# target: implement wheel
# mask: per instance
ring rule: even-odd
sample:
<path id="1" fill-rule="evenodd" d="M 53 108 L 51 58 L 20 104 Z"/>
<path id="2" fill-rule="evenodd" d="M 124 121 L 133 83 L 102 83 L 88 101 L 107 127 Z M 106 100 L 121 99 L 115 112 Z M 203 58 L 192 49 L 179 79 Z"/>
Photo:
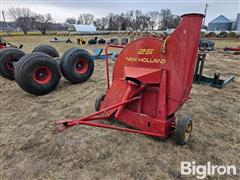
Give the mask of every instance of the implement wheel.
<path id="1" fill-rule="evenodd" d="M 175 132 L 175 137 L 176 143 L 180 145 L 184 145 L 188 142 L 191 135 L 192 129 L 192 119 L 189 117 L 184 117 L 184 118 L 178 121 L 177 124 Z"/>
<path id="2" fill-rule="evenodd" d="M 36 52 L 27 55 L 21 58 L 17 64 L 14 74 L 17 84 L 24 90 L 32 94 L 39 95 L 43 95 L 48 93 L 55 89 L 59 82 L 61 75 L 59 67 L 56 61 L 48 55 L 43 53 Z"/>
<path id="3" fill-rule="evenodd" d="M 77 84 L 75 83 L 80 83 L 84 82 L 90 78 L 93 73 L 94 67 L 94 63 L 92 59 L 91 60 L 91 55 L 85 50 L 77 48 L 74 48 L 67 50 L 63 55 L 60 62 L 61 71 L 64 77 L 71 82 Z"/>
<path id="4" fill-rule="evenodd" d="M 98 111 L 100 110 L 100 107 L 101 103 L 104 99 L 105 98 L 105 94 L 100 94 L 102 95 L 99 95 L 95 102 L 95 110 Z"/>
<path id="5" fill-rule="evenodd" d="M 54 58 L 55 57 L 59 57 L 59 54 L 57 50 L 53 47 L 52 46 L 43 44 L 44 45 L 40 45 L 34 48 L 32 52 L 41 52 L 47 54 L 52 57 Z"/>
<path id="6" fill-rule="evenodd" d="M 20 61 L 18 60 L 26 54 L 20 50 L 16 48 L 3 48 L 5 49 L 1 49 L 0 54 L 0 73 L 2 77 L 12 80 L 14 80 L 14 67 L 13 63 Z"/>

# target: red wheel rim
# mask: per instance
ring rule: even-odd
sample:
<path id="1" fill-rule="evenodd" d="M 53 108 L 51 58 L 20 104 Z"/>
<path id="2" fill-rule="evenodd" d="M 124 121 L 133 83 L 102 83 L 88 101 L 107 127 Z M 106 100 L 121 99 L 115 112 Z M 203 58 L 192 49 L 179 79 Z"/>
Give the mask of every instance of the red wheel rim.
<path id="1" fill-rule="evenodd" d="M 33 77 L 34 81 L 40 84 L 47 84 L 52 78 L 52 73 L 50 69 L 48 67 L 44 66 L 40 66 L 40 67 L 35 68 L 33 73 Z"/>
<path id="2" fill-rule="evenodd" d="M 6 66 L 8 70 L 13 71 L 14 71 L 13 62 L 16 62 L 17 60 L 13 58 L 11 58 L 9 57 L 6 61 Z"/>
<path id="3" fill-rule="evenodd" d="M 75 72 L 80 73 L 78 74 L 83 74 L 87 72 L 88 68 L 88 62 L 84 59 L 80 59 L 76 61 L 75 66 Z"/>

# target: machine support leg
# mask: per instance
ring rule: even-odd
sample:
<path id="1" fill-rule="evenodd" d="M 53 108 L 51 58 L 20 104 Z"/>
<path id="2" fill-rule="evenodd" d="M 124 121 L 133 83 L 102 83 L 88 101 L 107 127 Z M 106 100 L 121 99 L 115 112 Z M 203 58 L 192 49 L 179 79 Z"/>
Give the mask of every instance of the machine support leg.
<path id="1" fill-rule="evenodd" d="M 213 85 L 214 84 L 218 84 L 219 82 L 220 77 L 220 73 L 214 73 Z"/>
<path id="2" fill-rule="evenodd" d="M 204 61 L 205 59 L 204 58 L 200 58 L 200 67 L 198 79 L 198 83 L 200 83 L 202 75 L 204 65 Z"/>
<path id="3" fill-rule="evenodd" d="M 200 83 L 201 81 L 203 70 L 205 60 L 206 54 L 198 54 L 197 59 L 197 63 L 195 68 L 194 79 L 195 82 Z"/>
<path id="4" fill-rule="evenodd" d="M 200 58 L 200 54 L 198 54 L 197 58 L 197 62 L 195 68 L 194 81 L 197 81 L 198 80 L 199 68 Z"/>

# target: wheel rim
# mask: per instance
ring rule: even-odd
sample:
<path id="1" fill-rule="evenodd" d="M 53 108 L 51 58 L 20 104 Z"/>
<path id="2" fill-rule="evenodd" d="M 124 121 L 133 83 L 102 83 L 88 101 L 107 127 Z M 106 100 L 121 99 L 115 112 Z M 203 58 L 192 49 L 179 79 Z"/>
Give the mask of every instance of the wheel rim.
<path id="1" fill-rule="evenodd" d="M 184 138 L 186 142 L 187 142 L 189 138 L 192 131 L 192 124 L 191 123 L 189 124 L 188 125 L 184 133 Z"/>
<path id="2" fill-rule="evenodd" d="M 13 61 L 14 62 L 18 61 L 14 58 L 8 58 L 6 61 L 6 66 L 8 70 L 13 71 L 14 71 Z"/>
<path id="3" fill-rule="evenodd" d="M 84 59 L 80 59 L 76 61 L 75 66 L 75 72 L 77 72 L 79 74 L 83 74 L 87 72 L 88 68 L 88 62 Z"/>
<path id="4" fill-rule="evenodd" d="M 34 81 L 40 84 L 47 84 L 52 78 L 52 74 L 51 70 L 48 67 L 44 66 L 40 66 L 42 67 L 38 67 L 34 69 L 33 76 Z"/>

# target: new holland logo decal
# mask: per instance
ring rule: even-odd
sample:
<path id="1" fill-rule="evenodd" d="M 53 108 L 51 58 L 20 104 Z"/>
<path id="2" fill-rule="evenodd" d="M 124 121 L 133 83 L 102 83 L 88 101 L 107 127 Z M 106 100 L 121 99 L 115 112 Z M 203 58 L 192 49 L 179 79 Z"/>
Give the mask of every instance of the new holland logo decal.
<path id="1" fill-rule="evenodd" d="M 166 60 L 165 59 L 155 58 L 143 57 L 145 58 L 135 57 L 126 57 L 126 60 L 130 62 L 136 62 L 149 63 L 164 64 L 166 63 Z M 139 49 L 137 53 L 139 55 L 149 55 L 153 54 L 154 50 L 155 49 Z"/>

